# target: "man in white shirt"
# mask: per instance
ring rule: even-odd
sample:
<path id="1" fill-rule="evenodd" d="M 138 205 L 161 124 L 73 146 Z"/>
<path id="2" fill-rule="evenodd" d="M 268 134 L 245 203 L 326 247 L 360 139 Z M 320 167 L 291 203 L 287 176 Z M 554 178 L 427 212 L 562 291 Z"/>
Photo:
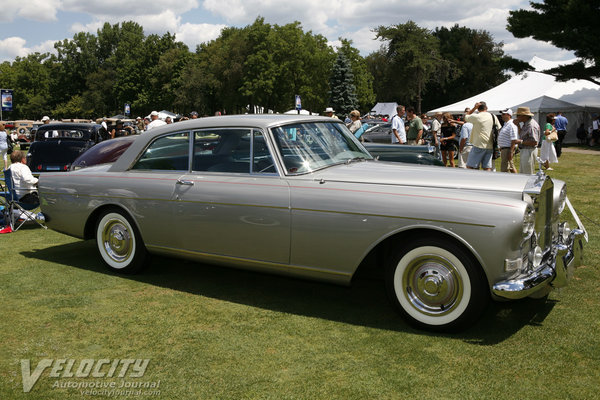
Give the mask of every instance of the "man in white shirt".
<path id="1" fill-rule="evenodd" d="M 392 127 L 391 144 L 406 144 L 406 137 L 405 126 L 404 122 L 402 118 L 405 113 L 405 107 L 401 105 L 398 105 L 396 110 L 397 114 L 392 117 Z"/>
<path id="2" fill-rule="evenodd" d="M 430 130 L 432 138 L 432 143 L 433 145 L 437 145 L 440 140 L 441 136 L 441 122 L 443 114 L 441 112 L 437 112 L 434 116 L 431 121 L 431 126 Z"/>
<path id="3" fill-rule="evenodd" d="M 151 114 L 151 121 L 148 125 L 146 129 L 148 131 L 156 127 L 166 125 L 166 122 L 159 119 L 158 117 L 159 115 L 157 111 L 152 111 Z"/>
<path id="4" fill-rule="evenodd" d="M 17 150 L 10 155 L 12 165 L 11 163 L 10 169 L 12 173 L 12 180 L 14 185 L 15 191 L 21 202 L 34 204 L 39 203 L 39 198 L 36 186 L 39 180 L 33 176 L 30 169 L 26 164 L 26 160 L 25 153 Z"/>
<path id="5" fill-rule="evenodd" d="M 515 149 L 519 142 L 518 129 L 512 119 L 513 112 L 510 108 L 505 110 L 501 111 L 501 116 L 504 123 L 498 134 L 498 146 L 501 152 L 501 172 L 518 173 L 513 161 Z"/>

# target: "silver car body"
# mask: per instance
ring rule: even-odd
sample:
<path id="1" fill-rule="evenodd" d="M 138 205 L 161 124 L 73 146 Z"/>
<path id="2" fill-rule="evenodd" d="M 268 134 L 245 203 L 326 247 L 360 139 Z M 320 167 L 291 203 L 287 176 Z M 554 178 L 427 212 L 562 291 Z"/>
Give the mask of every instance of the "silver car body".
<path id="1" fill-rule="evenodd" d="M 471 253 L 483 271 L 491 294 L 497 298 L 520 298 L 542 292 L 551 286 L 564 286 L 570 272 L 582 259 L 584 229 L 570 229 L 558 220 L 566 199 L 565 184 L 542 175 L 516 175 L 383 162 L 370 159 L 366 150 L 364 158 L 321 168 L 299 171 L 286 165 L 281 147 L 274 136 L 279 127 L 303 123 L 338 124 L 324 117 L 276 116 L 244 116 L 195 119 L 151 130 L 135 141 L 116 162 L 58 174 L 47 173 L 40 179 L 39 190 L 43 209 L 49 228 L 80 238 L 94 238 L 99 212 L 107 207 L 119 209 L 131 218 L 149 252 L 258 270 L 348 284 L 362 263 L 380 247 L 395 241 L 408 241 L 413 234 L 436 233 L 459 243 Z M 194 132 L 216 129 L 250 129 L 263 137 L 275 164 L 268 172 L 233 171 L 229 172 L 194 171 L 193 162 L 183 170 L 135 169 L 140 157 L 159 139 L 174 132 L 189 132 L 189 152 L 194 153 Z M 524 219 L 529 216 L 536 228 L 532 235 L 524 235 Z M 362 145 L 346 130 L 348 138 L 363 151 Z"/>

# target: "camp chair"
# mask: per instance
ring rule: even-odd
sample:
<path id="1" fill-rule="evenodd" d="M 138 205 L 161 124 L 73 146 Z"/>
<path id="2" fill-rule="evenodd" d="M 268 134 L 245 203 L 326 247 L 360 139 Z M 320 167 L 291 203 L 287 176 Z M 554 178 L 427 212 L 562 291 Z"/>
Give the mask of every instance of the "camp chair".
<path id="1" fill-rule="evenodd" d="M 8 210 L 7 215 L 8 222 L 12 230 L 17 231 L 26 221 L 31 221 L 36 223 L 46 230 L 47 228 L 43 223 L 36 218 L 37 213 L 32 212 L 40 207 L 40 204 L 24 203 L 20 201 L 15 189 L 14 182 L 12 178 L 12 172 L 9 168 L 3 171 L 4 175 L 5 188 L 0 194 L 4 199 Z"/>

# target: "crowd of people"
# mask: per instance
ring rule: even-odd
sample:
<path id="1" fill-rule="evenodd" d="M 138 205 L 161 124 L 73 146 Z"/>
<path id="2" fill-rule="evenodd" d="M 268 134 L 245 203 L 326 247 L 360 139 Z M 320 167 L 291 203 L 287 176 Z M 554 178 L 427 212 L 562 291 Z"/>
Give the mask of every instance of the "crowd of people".
<path id="1" fill-rule="evenodd" d="M 535 173 L 538 157 L 546 170 L 552 170 L 551 164 L 557 163 L 562 151 L 562 143 L 566 135 L 568 120 L 560 111 L 546 115 L 546 125 L 540 127 L 529 107 L 519 107 L 514 114 L 511 108 L 500 111 L 498 115 L 489 112 L 486 102 L 478 102 L 471 108 L 466 108 L 462 115 L 455 116 L 449 113 L 438 112 L 430 117 L 425 114 L 417 116 L 413 107 L 397 106 L 396 114 L 392 116 L 378 116 L 384 121 L 391 120 L 391 143 L 409 145 L 428 144 L 438 147 L 444 166 L 493 171 L 495 158 L 500 158 L 500 172 L 531 174 Z M 600 143 L 600 118 L 596 118 L 591 137 Z M 518 168 L 514 161 L 516 153 L 521 155 Z M 454 164 L 457 158 L 458 165 Z"/>

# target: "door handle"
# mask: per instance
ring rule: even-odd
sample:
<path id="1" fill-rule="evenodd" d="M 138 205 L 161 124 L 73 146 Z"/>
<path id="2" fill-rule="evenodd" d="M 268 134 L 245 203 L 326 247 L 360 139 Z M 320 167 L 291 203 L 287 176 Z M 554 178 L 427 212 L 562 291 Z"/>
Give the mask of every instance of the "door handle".
<path id="1" fill-rule="evenodd" d="M 180 185 L 185 185 L 192 186 L 194 185 L 194 181 L 188 180 L 184 180 L 178 179 L 176 183 Z"/>

